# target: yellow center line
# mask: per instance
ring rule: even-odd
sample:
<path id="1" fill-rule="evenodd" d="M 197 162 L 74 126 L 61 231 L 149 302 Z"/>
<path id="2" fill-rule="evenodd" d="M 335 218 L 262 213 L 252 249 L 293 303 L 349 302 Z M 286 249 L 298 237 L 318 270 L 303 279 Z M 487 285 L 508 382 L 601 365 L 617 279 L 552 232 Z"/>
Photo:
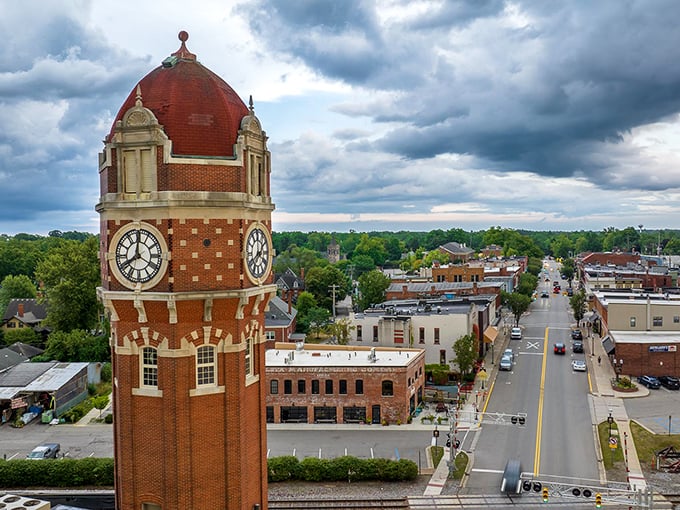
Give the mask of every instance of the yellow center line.
<path id="1" fill-rule="evenodd" d="M 535 447 L 534 470 L 534 476 L 539 475 L 540 465 L 540 450 L 542 430 L 543 405 L 544 401 L 545 381 L 547 358 L 549 328 L 546 328 L 545 332 L 544 341 L 543 358 L 542 362 L 541 377 L 539 392 L 539 397 L 537 415 L 536 443 Z"/>

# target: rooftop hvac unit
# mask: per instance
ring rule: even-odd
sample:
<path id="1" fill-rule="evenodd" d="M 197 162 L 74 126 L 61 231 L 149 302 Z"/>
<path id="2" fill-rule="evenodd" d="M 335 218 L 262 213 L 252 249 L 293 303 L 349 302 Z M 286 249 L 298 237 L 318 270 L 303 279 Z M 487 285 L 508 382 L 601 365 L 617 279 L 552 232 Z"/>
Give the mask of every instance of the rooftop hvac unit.
<path id="1" fill-rule="evenodd" d="M 50 510 L 52 505 L 48 502 L 32 498 L 8 494 L 4 495 L 0 496 L 0 507 L 4 510 Z"/>

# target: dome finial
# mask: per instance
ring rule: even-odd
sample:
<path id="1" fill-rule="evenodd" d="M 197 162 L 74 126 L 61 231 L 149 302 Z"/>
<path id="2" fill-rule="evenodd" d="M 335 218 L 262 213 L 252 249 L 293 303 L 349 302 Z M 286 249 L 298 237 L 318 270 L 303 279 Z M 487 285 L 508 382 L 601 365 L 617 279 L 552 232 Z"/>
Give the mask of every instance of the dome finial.
<path id="1" fill-rule="evenodd" d="M 142 107 L 142 99 L 141 84 L 138 84 L 136 88 L 136 106 L 140 107 L 141 105 Z"/>
<path id="2" fill-rule="evenodd" d="M 250 95 L 249 98 L 249 106 L 250 114 L 253 115 L 254 115 L 254 104 L 252 95 Z"/>
<path id="3" fill-rule="evenodd" d="M 174 53 L 171 54 L 179 59 L 186 60 L 191 60 L 196 61 L 196 55 L 188 51 L 185 44 L 189 37 L 189 33 L 183 30 L 179 32 L 178 37 L 181 42 L 180 48 Z"/>

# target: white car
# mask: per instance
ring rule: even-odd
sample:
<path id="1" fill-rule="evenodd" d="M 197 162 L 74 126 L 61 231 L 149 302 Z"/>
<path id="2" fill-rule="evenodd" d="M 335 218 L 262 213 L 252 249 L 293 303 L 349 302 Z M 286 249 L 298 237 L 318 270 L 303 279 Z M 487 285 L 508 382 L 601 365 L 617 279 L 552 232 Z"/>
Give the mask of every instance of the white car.
<path id="1" fill-rule="evenodd" d="M 503 356 L 500 361 L 499 366 L 499 370 L 504 370 L 511 371 L 512 369 L 512 360 L 511 358 L 507 356 Z"/>
<path id="2" fill-rule="evenodd" d="M 586 364 L 584 360 L 573 360 L 572 363 L 572 369 L 575 371 L 581 371 L 585 372 L 586 370 Z"/>
<path id="3" fill-rule="evenodd" d="M 514 361 L 514 354 L 512 349 L 508 348 L 503 352 L 502 357 L 508 357 L 512 360 L 510 361 Z"/>
<path id="4" fill-rule="evenodd" d="M 515 340 L 519 340 L 522 339 L 522 333 L 521 328 L 517 327 L 513 327 L 511 331 L 511 339 Z"/>

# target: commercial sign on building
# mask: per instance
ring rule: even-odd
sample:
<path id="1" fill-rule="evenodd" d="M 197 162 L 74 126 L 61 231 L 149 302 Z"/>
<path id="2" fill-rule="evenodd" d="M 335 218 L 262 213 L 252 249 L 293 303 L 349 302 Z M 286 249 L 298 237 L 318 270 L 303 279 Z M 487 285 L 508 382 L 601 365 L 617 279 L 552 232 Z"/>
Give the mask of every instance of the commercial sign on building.
<path id="1" fill-rule="evenodd" d="M 677 350 L 677 345 L 652 345 L 654 346 L 649 346 L 649 352 L 676 352 Z"/>

